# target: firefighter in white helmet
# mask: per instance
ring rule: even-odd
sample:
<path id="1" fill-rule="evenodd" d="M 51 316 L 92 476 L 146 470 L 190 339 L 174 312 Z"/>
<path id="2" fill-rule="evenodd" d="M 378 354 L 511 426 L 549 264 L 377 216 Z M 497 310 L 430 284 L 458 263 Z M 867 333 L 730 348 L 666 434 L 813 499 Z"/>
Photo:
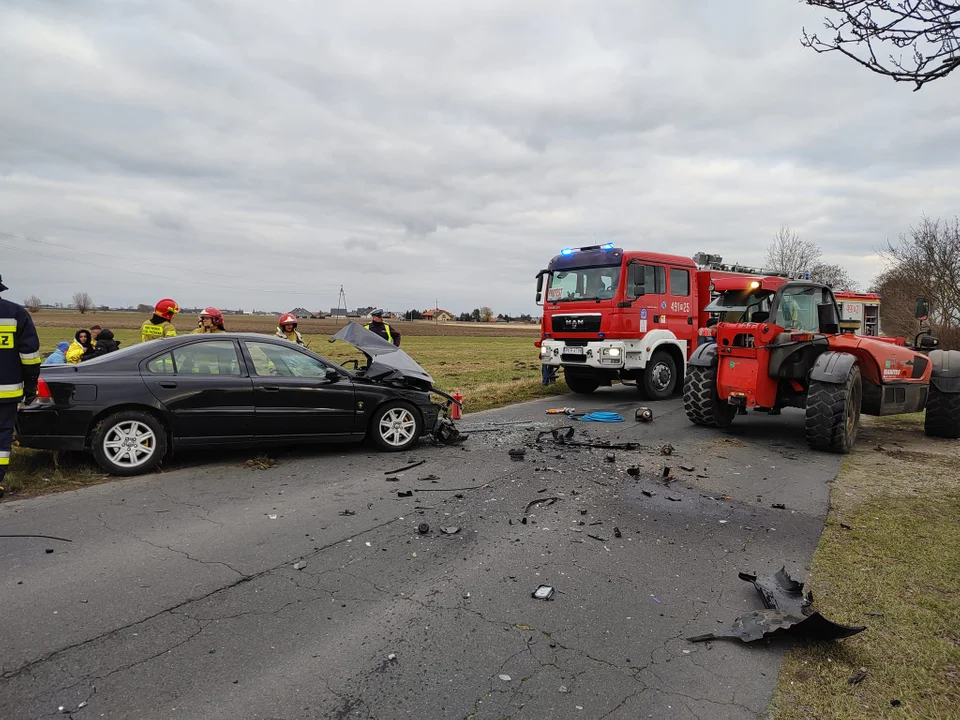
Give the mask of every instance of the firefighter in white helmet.
<path id="1" fill-rule="evenodd" d="M 297 330 L 298 323 L 295 315 L 291 313 L 287 313 L 279 317 L 276 337 L 293 342 L 301 346 L 306 347 L 306 345 L 301 334 Z"/>

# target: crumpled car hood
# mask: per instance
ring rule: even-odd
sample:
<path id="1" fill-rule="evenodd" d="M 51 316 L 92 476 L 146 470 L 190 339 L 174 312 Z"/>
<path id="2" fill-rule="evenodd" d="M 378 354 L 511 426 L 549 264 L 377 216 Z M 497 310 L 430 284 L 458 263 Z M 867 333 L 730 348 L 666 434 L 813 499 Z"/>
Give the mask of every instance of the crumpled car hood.
<path id="1" fill-rule="evenodd" d="M 328 342 L 341 340 L 355 347 L 371 359 L 370 367 L 364 373 L 365 378 L 383 382 L 384 381 L 407 380 L 421 386 L 432 387 L 434 381 L 431 375 L 402 350 L 373 332 L 352 321 L 331 337 Z"/>

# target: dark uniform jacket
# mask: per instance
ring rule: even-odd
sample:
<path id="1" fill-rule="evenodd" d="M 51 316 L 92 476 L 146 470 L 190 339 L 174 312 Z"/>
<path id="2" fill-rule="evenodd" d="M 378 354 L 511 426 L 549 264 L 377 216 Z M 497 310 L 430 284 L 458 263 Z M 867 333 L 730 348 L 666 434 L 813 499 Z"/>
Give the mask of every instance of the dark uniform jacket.
<path id="1" fill-rule="evenodd" d="M 39 339 L 32 319 L 24 307 L 0 297 L 0 403 L 19 403 L 25 398 L 30 401 L 35 397 L 41 362 Z"/>

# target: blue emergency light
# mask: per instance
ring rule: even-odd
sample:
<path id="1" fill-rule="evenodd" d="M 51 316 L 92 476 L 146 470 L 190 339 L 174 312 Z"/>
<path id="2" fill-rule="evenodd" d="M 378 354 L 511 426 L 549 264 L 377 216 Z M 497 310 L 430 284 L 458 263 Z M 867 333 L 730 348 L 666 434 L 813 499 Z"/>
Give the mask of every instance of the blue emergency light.
<path id="1" fill-rule="evenodd" d="M 566 248 L 562 250 L 560 254 L 564 256 L 569 256 L 573 254 L 574 250 L 571 248 Z"/>
<path id="2" fill-rule="evenodd" d="M 611 250 L 615 248 L 614 243 L 610 242 L 601 246 L 601 249 L 606 250 Z"/>

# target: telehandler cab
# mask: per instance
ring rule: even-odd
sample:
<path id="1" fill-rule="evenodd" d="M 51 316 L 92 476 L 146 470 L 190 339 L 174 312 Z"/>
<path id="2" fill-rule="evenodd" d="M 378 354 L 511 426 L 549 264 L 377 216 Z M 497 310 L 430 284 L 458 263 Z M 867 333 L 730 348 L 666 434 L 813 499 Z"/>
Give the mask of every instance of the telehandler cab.
<path id="1" fill-rule="evenodd" d="M 694 424 L 713 427 L 727 427 L 750 407 L 777 415 L 782 407 L 806 408 L 805 440 L 814 449 L 843 453 L 853 449 L 861 413 L 878 416 L 926 411 L 925 431 L 928 436 L 960 438 L 960 352 L 938 350 L 939 340 L 922 331 L 914 339 L 914 348 L 883 340 L 842 332 L 838 304 L 828 286 L 806 281 L 790 281 L 777 290 L 767 311 L 744 312 L 750 322 L 718 323 L 714 342 L 699 346 L 689 360 L 684 387 L 684 403 L 687 416 Z M 917 301 L 917 318 L 922 322 L 929 312 L 929 302 L 922 298 Z"/>

